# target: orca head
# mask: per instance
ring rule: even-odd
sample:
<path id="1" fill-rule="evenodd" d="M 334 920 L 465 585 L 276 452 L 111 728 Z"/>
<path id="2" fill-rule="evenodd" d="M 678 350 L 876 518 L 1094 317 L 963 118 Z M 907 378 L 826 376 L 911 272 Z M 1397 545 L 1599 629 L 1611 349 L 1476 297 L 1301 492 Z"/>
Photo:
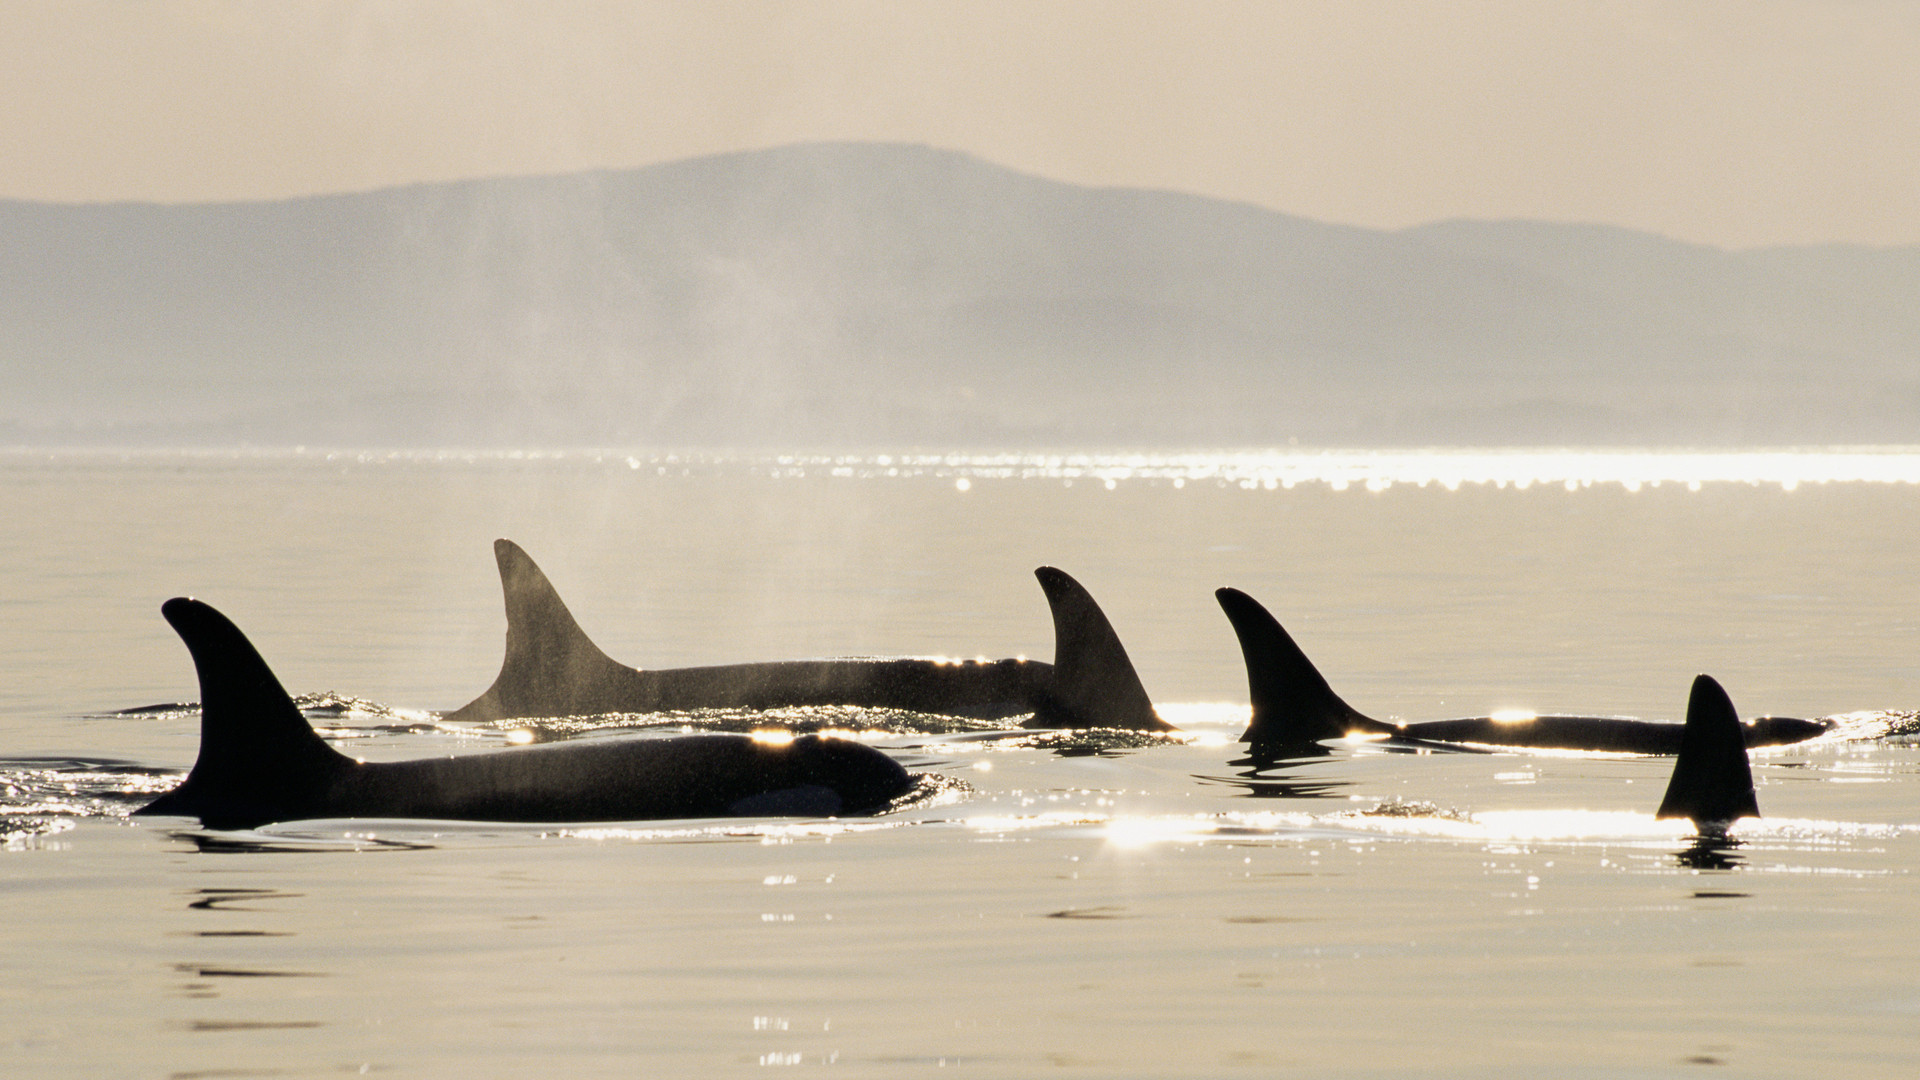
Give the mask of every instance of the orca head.
<path id="1" fill-rule="evenodd" d="M 741 798 L 728 805 L 728 812 L 734 816 L 755 817 L 829 817 L 841 815 L 846 801 L 831 787 L 819 784 L 807 784 L 758 793 Z"/>
<path id="2" fill-rule="evenodd" d="M 838 800 L 838 805 L 826 811 L 807 810 L 803 813 L 861 814 L 879 809 L 914 788 L 914 778 L 897 761 L 873 747 L 853 740 L 810 734 L 795 737 L 788 744 L 766 747 L 766 753 L 779 755 L 781 784 L 763 795 L 749 796 L 740 802 L 777 796 L 785 799 L 818 801 L 821 797 L 812 789 L 826 789 Z"/>

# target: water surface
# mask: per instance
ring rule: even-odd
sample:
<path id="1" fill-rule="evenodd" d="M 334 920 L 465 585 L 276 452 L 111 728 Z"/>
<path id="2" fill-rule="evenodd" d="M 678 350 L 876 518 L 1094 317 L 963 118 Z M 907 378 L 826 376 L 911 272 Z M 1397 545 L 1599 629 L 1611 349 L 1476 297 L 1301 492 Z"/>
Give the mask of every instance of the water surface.
<path id="1" fill-rule="evenodd" d="M 1920 759 L 1906 740 L 1812 743 L 1755 759 L 1762 819 L 1716 847 L 1652 818 L 1669 762 L 1593 755 L 1399 754 L 1362 746 L 1261 769 L 1237 762 L 1247 691 L 1236 643 L 1210 592 L 1232 584 L 1267 603 L 1350 702 L 1375 716 L 1423 719 L 1517 707 L 1677 718 L 1693 674 L 1714 673 L 1743 711 L 1809 715 L 1920 708 L 1919 457 L 1904 452 L 1764 455 L 1446 454 L 696 458 L 660 455 L 106 454 L 2 455 L 0 761 L 7 783 L 0 1070 L 11 1076 L 694 1075 L 822 1066 L 844 1074 L 1450 1076 L 1909 1075 L 1920 1060 L 1920 974 L 1911 877 L 1920 863 Z M 1190 740 L 1047 742 L 880 721 L 871 738 L 955 793 L 869 822 L 762 820 L 529 828 L 414 822 L 308 822 L 224 835 L 123 815 L 191 763 L 198 735 L 191 710 L 113 713 L 198 696 L 187 655 L 157 613 L 164 598 L 193 593 L 234 617 L 296 694 L 333 693 L 358 705 L 318 716 L 350 752 L 385 759 L 500 747 L 501 730 L 446 731 L 432 722 L 492 680 L 504 628 L 489 542 L 498 535 L 525 545 L 608 654 L 639 667 L 862 653 L 1049 657 L 1052 635 L 1033 566 L 1067 568 L 1102 601 L 1155 698 Z"/>

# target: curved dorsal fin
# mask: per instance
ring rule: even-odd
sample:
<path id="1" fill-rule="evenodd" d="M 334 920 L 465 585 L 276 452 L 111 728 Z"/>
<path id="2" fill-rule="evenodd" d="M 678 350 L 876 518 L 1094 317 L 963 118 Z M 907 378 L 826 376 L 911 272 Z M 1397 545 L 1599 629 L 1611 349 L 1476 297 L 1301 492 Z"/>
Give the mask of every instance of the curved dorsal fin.
<path id="1" fill-rule="evenodd" d="M 590 704 L 599 687 L 632 671 L 610 658 L 584 633 L 540 567 L 513 541 L 497 538 L 493 545 L 501 581 L 507 625 L 503 663 L 494 683 L 477 699 L 446 715 L 448 719 L 477 721 L 535 715 L 562 715 L 601 711 Z"/>
<path id="2" fill-rule="evenodd" d="M 244 634 L 220 612 L 198 600 L 177 597 L 164 603 L 161 611 L 191 652 L 201 688 L 201 740 L 197 761 L 183 784 L 138 812 L 198 816 L 215 826 L 224 819 L 274 820 L 283 816 L 277 809 L 263 814 L 259 808 L 297 808 L 353 762 L 330 747 L 313 729 Z"/>
<path id="3" fill-rule="evenodd" d="M 1055 647 L 1052 680 L 1052 705 L 1061 714 L 1042 718 L 1063 726 L 1164 730 L 1175 730 L 1157 714 L 1122 643 L 1098 604 L 1078 582 L 1061 570 L 1044 565 L 1034 571 L 1048 599 L 1054 623 Z"/>
<path id="4" fill-rule="evenodd" d="M 1736 711 L 1724 689 L 1712 677 L 1702 674 L 1693 683 L 1680 748 L 1668 789 L 1655 816 L 1660 819 L 1687 818 L 1701 829 L 1720 828 L 1742 817 L 1759 817 L 1744 732 Z"/>
<path id="5" fill-rule="evenodd" d="M 1252 710 L 1251 722 L 1240 740 L 1260 746 L 1294 745 L 1344 737 L 1357 728 L 1377 730 L 1385 726 L 1354 710 L 1338 696 L 1275 618 L 1260 604 L 1239 590 L 1221 587 L 1215 595 L 1239 638 L 1247 671 Z"/>

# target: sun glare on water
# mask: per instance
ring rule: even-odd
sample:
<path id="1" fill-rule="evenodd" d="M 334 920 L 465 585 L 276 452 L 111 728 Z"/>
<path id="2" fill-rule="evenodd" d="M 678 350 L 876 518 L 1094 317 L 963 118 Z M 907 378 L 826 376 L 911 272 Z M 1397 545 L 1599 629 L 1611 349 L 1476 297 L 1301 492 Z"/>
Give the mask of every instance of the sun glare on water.
<path id="1" fill-rule="evenodd" d="M 1211 832 L 1214 825 L 1204 819 L 1189 817 L 1173 817 L 1123 816 L 1114 818 L 1105 825 L 1105 841 L 1108 846 L 1119 849 L 1137 849 L 1163 843 L 1190 840 Z"/>
<path id="2" fill-rule="evenodd" d="M 774 478 L 937 479 L 963 495 L 988 482 L 1014 480 L 1086 483 L 1107 491 L 1138 483 L 1280 491 L 1313 484 L 1335 491 L 1378 494 L 1402 486 L 1458 490 L 1469 485 L 1518 490 L 1558 487 L 1570 492 L 1613 485 L 1631 492 L 1664 488 L 1697 492 L 1710 485 L 1772 486 L 1788 493 L 1808 484 L 1849 483 L 1920 484 L 1920 446 L 1726 449 L 1460 448 L 1377 450 L 1295 448 L 1207 452 L 1148 452 L 877 454 L 632 453 L 625 450 L 392 450 L 366 451 L 254 449 L 197 452 L 199 457 L 284 458 L 376 467 L 406 463 L 514 461 L 544 463 L 564 468 L 609 467 L 661 476 L 693 476 L 740 468 Z"/>
<path id="3" fill-rule="evenodd" d="M 1194 483 L 1261 491 L 1288 490 L 1303 484 L 1378 494 L 1400 485 L 1456 490 L 1471 485 L 1520 490 L 1556 486 L 1572 491 L 1611 484 L 1633 492 L 1670 486 L 1696 492 L 1709 484 L 1771 485 L 1790 492 L 1805 484 L 1853 482 L 1920 484 L 1920 450 L 1908 447 L 1874 448 L 1849 447 L 1760 450 L 1483 449 L 1353 450 L 1286 450 L 1203 453 L 1135 453 L 780 456 L 746 463 L 777 476 L 936 477 L 964 492 L 987 480 L 1087 481 L 1110 491 L 1127 482 L 1169 483 L 1178 489 Z"/>

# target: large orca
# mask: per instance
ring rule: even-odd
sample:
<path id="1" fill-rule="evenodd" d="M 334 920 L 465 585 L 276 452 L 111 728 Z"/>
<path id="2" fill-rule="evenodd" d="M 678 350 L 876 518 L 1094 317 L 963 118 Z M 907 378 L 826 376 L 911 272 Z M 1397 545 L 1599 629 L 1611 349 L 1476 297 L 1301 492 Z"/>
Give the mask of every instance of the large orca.
<path id="1" fill-rule="evenodd" d="M 1222 588 L 1215 595 L 1237 633 L 1247 668 L 1252 710 L 1251 722 L 1241 739 L 1260 751 L 1358 735 L 1435 742 L 1669 755 L 1679 753 L 1684 743 L 1683 725 L 1618 717 L 1547 715 L 1515 719 L 1480 717 L 1392 724 L 1365 716 L 1342 700 L 1273 616 L 1256 601 L 1236 589 Z M 1746 747 L 1781 745 L 1812 739 L 1830 729 L 1826 722 L 1780 717 L 1762 717 L 1740 725 Z"/>
<path id="2" fill-rule="evenodd" d="M 997 718 L 1033 713 L 1028 727 L 1176 730 L 1157 715 L 1117 634 L 1093 598 L 1068 574 L 1047 566 L 1035 571 L 1052 610 L 1055 632 L 1055 662 L 1009 659 L 991 661 L 864 657 L 751 663 L 641 671 L 613 661 L 584 633 L 542 570 L 517 544 L 501 538 L 494 545 L 503 590 L 507 624 L 505 654 L 499 674 L 487 692 L 445 716 L 452 721 L 471 721 L 707 708 L 758 709 L 801 706 L 844 705 Z"/>
<path id="3" fill-rule="evenodd" d="M 197 760 L 184 782 L 135 813 L 197 817 L 213 828 L 248 828 L 272 822 L 327 817 L 420 818 L 526 822 L 603 821 L 725 816 L 838 815 L 877 811 L 914 786 L 910 774 L 884 753 L 858 742 L 808 735 L 771 743 L 739 734 L 581 740 L 511 750 L 381 764 L 361 763 L 334 750 L 309 725 L 248 639 L 223 614 L 196 599 L 174 598 L 161 608 L 192 654 L 201 687 L 201 742 Z"/>

